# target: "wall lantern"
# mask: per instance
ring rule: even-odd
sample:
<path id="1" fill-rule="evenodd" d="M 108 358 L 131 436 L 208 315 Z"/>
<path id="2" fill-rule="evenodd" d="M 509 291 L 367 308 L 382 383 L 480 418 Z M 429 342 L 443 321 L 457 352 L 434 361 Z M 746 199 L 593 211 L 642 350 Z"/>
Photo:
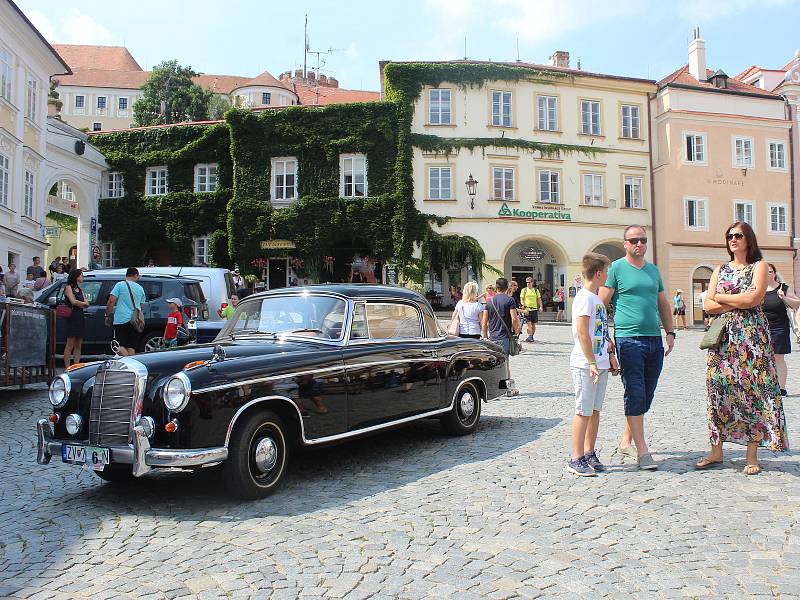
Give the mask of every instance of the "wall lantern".
<path id="1" fill-rule="evenodd" d="M 477 191 L 477 187 L 478 181 L 474 179 L 472 174 L 470 172 L 468 180 L 465 183 L 467 188 L 467 192 L 471 199 L 471 209 L 474 210 L 474 199 Z"/>
<path id="2" fill-rule="evenodd" d="M 747 170 L 747 167 L 741 169 L 742 175 L 746 177 L 748 169 Z"/>

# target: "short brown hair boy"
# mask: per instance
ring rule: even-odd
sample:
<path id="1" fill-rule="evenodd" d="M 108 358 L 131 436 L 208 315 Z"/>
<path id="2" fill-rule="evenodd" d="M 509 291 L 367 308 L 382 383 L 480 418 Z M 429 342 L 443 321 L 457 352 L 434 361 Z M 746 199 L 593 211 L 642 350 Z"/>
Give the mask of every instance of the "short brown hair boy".
<path id="1" fill-rule="evenodd" d="M 602 271 L 612 263 L 609 258 L 602 254 L 590 252 L 584 255 L 582 261 L 582 273 L 585 280 L 591 280 L 597 273 Z"/>

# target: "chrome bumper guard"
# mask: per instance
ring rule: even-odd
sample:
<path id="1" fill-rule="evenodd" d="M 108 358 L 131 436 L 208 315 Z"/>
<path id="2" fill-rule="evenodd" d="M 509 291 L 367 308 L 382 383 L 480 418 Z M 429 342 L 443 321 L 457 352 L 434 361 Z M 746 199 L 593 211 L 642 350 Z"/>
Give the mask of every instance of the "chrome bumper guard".
<path id="1" fill-rule="evenodd" d="M 134 430 L 133 443 L 123 446 L 109 446 L 111 464 L 132 464 L 133 476 L 138 477 L 146 474 L 154 467 L 168 468 L 172 467 L 181 468 L 206 466 L 224 461 L 228 455 L 228 449 L 224 447 L 180 450 L 170 449 L 151 448 L 149 441 L 142 427 L 136 426 Z M 49 421 L 41 418 L 37 423 L 38 450 L 37 459 L 38 464 L 48 464 L 52 456 L 61 456 L 62 443 L 71 443 L 70 440 L 55 440 Z"/>

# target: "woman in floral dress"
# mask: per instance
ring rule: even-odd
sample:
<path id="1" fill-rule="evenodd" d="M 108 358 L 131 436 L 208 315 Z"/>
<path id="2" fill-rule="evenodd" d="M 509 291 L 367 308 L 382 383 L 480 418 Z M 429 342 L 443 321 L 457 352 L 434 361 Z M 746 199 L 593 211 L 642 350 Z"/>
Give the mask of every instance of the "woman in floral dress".
<path id="1" fill-rule="evenodd" d="M 754 232 L 747 223 L 737 222 L 728 227 L 725 236 L 730 261 L 717 268 L 712 275 L 704 305 L 705 311 L 716 316 L 728 312 L 728 321 L 719 350 L 709 349 L 707 364 L 708 421 L 711 446 L 711 452 L 694 466 L 700 471 L 723 463 L 723 441 L 747 445 L 745 474 L 752 475 L 760 472 L 757 454 L 759 445 L 778 452 L 788 449 L 781 395 L 769 334 L 768 324 L 761 305 L 767 286 L 768 268 L 762 257 Z"/>

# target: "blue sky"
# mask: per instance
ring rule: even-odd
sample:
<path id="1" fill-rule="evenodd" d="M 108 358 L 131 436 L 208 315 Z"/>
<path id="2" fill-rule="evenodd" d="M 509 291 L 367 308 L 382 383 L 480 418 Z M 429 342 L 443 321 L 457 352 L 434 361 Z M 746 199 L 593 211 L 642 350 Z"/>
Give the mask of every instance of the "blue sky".
<path id="1" fill-rule="evenodd" d="M 555 49 L 570 51 L 573 67 L 578 56 L 585 71 L 659 79 L 686 62 L 686 48 L 693 26 L 699 26 L 706 42 L 709 68 L 720 68 L 734 76 L 752 63 L 771 68 L 783 66 L 800 46 L 800 0 L 407 0 L 403 2 L 361 1 L 350 2 L 246 0 L 139 0 L 135 2 L 15 0 L 50 42 L 125 45 L 146 70 L 162 60 L 175 58 L 201 72 L 253 76 L 267 69 L 274 75 L 303 65 L 303 15 L 308 14 L 311 50 L 335 51 L 325 56 L 323 72 L 338 78 L 342 87 L 378 90 L 378 60 L 427 60 L 463 58 L 465 35 L 469 59 L 516 60 L 518 49 L 521 60 L 544 63 Z M 316 64 L 316 57 L 309 56 L 310 65 Z"/>

